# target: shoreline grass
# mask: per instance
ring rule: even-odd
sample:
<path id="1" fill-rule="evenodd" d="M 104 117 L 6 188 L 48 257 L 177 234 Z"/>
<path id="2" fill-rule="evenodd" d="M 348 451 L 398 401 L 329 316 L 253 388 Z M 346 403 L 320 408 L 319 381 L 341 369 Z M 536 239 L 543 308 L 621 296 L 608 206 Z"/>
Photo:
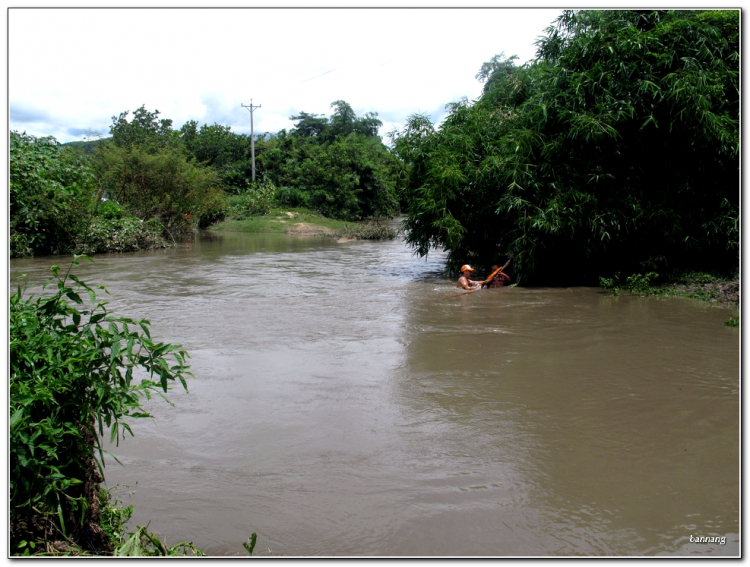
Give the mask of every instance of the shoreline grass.
<path id="1" fill-rule="evenodd" d="M 228 219 L 210 227 L 209 230 L 219 232 L 230 232 L 280 234 L 286 233 L 307 236 L 317 235 L 338 238 L 354 238 L 359 240 L 368 239 L 374 240 L 391 239 L 396 237 L 396 231 L 392 228 L 374 221 L 367 221 L 355 222 L 332 219 L 303 208 L 274 208 L 267 215 L 255 216 L 240 220 L 236 219 Z"/>
<path id="2" fill-rule="evenodd" d="M 274 208 L 267 215 L 250 217 L 242 220 L 227 219 L 210 227 L 210 231 L 227 232 L 270 233 L 285 233 L 299 224 L 313 225 L 327 229 L 334 230 L 342 229 L 349 225 L 354 223 L 328 218 L 303 208 Z"/>

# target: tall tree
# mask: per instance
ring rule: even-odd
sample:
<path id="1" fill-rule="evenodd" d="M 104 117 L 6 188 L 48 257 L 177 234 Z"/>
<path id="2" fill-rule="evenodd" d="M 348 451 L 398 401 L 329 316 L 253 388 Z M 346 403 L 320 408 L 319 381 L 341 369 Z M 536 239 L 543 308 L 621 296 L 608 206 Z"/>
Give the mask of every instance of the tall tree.
<path id="1" fill-rule="evenodd" d="M 172 119 L 159 119 L 160 111 L 149 112 L 143 105 L 134 112 L 131 121 L 126 120 L 131 111 L 126 111 L 112 117 L 113 123 L 110 128 L 113 143 L 119 147 L 128 148 L 136 146 L 149 151 L 155 151 L 168 145 L 177 143 L 179 138 L 172 128 Z"/>
<path id="2" fill-rule="evenodd" d="M 472 254 L 489 266 L 501 255 L 514 255 L 513 269 L 528 282 L 593 283 L 599 275 L 640 270 L 644 264 L 659 262 L 672 268 L 694 266 L 698 256 L 704 268 L 729 269 L 737 263 L 739 212 L 739 11 L 719 11 L 565 11 L 538 43 L 538 58 L 533 64 L 516 68 L 510 60 L 495 59 L 480 69 L 479 78 L 486 78 L 486 90 L 476 104 L 463 101 L 449 105 L 450 115 L 438 131 L 429 131 L 422 117 L 412 117 L 408 127 L 394 139 L 396 151 L 407 163 L 408 239 L 423 255 L 433 246 L 447 247 L 454 269 Z"/>
<path id="3" fill-rule="evenodd" d="M 305 137 L 312 137 L 321 135 L 325 131 L 329 124 L 328 120 L 325 116 L 312 113 L 300 112 L 300 114 L 295 116 L 291 116 L 290 119 L 296 121 L 295 127 L 292 131 L 293 136 L 294 135 Z"/>

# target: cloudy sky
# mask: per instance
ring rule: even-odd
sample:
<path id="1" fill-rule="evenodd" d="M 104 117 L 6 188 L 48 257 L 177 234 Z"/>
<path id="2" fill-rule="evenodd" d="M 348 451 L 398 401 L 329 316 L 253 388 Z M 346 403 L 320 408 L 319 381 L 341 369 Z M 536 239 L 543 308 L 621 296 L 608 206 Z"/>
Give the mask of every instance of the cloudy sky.
<path id="1" fill-rule="evenodd" d="M 47 9 L 11 8 L 9 12 L 8 76 L 10 128 L 39 136 L 52 135 L 62 142 L 83 139 L 87 131 L 97 131 L 107 137 L 113 115 L 145 105 L 148 110 L 158 110 L 178 128 L 187 120 L 228 125 L 236 132 L 250 133 L 250 113 L 240 104 L 262 105 L 254 114 L 256 134 L 294 126 L 289 117 L 302 111 L 330 115 L 330 103 L 343 98 L 359 115 L 372 110 L 384 123 L 380 135 L 402 125 L 411 113 L 425 112 L 438 122 L 444 115 L 444 105 L 464 97 L 477 98 L 483 86 L 474 78 L 482 63 L 501 51 L 524 62 L 536 56 L 534 43 L 559 14 L 559 9 L 286 9 Z"/>

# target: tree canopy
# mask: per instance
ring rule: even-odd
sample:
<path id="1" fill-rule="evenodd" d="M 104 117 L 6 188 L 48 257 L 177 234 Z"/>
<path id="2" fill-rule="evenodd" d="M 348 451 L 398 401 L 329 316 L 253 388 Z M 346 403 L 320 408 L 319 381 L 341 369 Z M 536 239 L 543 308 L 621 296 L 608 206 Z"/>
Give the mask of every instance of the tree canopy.
<path id="1" fill-rule="evenodd" d="M 290 118 L 297 123 L 289 132 L 283 131 L 257 145 L 259 173 L 279 187 L 279 199 L 287 205 L 309 207 L 329 217 L 350 220 L 394 215 L 400 210 L 398 200 L 401 165 L 377 135 L 382 123 L 374 112 L 368 112 L 359 118 L 347 102 L 339 100 L 330 104 L 334 111 L 330 118 L 321 115 L 303 112 Z"/>
<path id="2" fill-rule="evenodd" d="M 512 254 L 515 273 L 528 282 L 561 283 L 594 283 L 599 276 L 636 271 L 654 263 L 676 269 L 699 262 L 703 268 L 737 269 L 739 220 L 739 11 L 651 11 L 565 11 L 538 42 L 537 60 L 520 68 L 502 54 L 484 65 L 477 76 L 486 82 L 483 95 L 474 104 L 466 100 L 448 105 L 450 114 L 438 130 L 423 116 L 412 116 L 404 130 L 394 134 L 394 149 L 407 165 L 407 240 L 423 255 L 433 246 L 448 249 L 450 268 L 468 261 L 488 265 Z"/>
<path id="3" fill-rule="evenodd" d="M 75 237 L 82 229 L 91 199 L 96 191 L 94 174 L 89 164 L 77 151 L 63 146 L 51 137 L 36 137 L 15 131 L 10 133 L 10 247 L 12 256 L 60 253 L 68 252 L 74 245 Z"/>

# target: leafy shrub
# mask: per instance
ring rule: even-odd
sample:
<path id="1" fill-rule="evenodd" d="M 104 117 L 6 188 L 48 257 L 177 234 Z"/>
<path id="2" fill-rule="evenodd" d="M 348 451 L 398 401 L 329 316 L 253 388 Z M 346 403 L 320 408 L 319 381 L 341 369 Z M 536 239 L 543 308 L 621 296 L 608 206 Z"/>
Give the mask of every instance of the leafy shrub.
<path id="1" fill-rule="evenodd" d="M 63 538 L 88 548 L 90 544 L 105 549 L 109 538 L 99 525 L 101 521 L 99 484 L 102 480 L 104 461 L 100 437 L 109 427 L 111 442 L 132 431 L 127 419 L 150 417 L 141 407 L 141 397 L 167 391 L 169 383 L 178 379 L 187 391 L 185 378 L 191 374 L 185 362 L 188 355 L 180 346 L 154 342 L 150 335 L 148 321 L 114 316 L 97 297 L 94 289 L 72 275 L 59 276 L 60 266 L 51 266 L 52 276 L 45 286 L 56 279 L 57 291 L 51 296 L 25 298 L 21 286 L 10 298 L 10 479 L 11 553 L 19 553 L 25 542 Z M 89 298 L 92 307 L 85 309 L 82 295 Z M 70 267 L 79 265 L 74 259 Z"/>
<path id="2" fill-rule="evenodd" d="M 133 505 L 123 508 L 121 501 L 113 496 L 113 490 L 101 489 L 100 493 L 101 519 L 100 526 L 112 542 L 117 542 L 122 540 L 125 535 L 125 526 L 133 514 Z"/>
<path id="3" fill-rule="evenodd" d="M 275 200 L 281 207 L 300 208 L 310 208 L 311 201 L 311 197 L 310 193 L 295 187 L 285 186 L 281 186 L 276 189 Z"/>
<path id="4" fill-rule="evenodd" d="M 659 277 L 659 274 L 654 272 L 650 272 L 645 274 L 634 274 L 626 278 L 626 282 L 623 288 L 634 293 L 644 293 L 652 286 L 651 281 Z"/>
<path id="5" fill-rule="evenodd" d="M 9 241 L 10 255 L 11 258 L 34 256 L 33 240 L 33 236 L 29 234 L 18 232 L 11 232 Z"/>
<path id="6" fill-rule="evenodd" d="M 122 218 L 126 213 L 123 207 L 111 200 L 107 200 L 100 203 L 97 210 L 97 215 L 102 218 L 113 220 Z"/>
<path id="7" fill-rule="evenodd" d="M 181 542 L 168 548 L 155 534 L 148 531 L 147 527 L 139 526 L 135 532 L 131 534 L 130 538 L 117 548 L 114 553 L 115 556 L 135 557 L 172 556 L 188 556 L 189 553 L 194 556 L 206 556 L 203 552 L 192 544 L 192 542 Z"/>
<path id="8" fill-rule="evenodd" d="M 280 190 L 277 199 L 282 206 L 310 208 L 330 218 L 354 221 L 377 216 L 390 217 L 398 213 L 399 207 L 397 186 L 399 182 L 400 162 L 383 144 L 377 136 L 363 134 L 355 128 L 331 128 L 330 133 L 322 136 L 302 134 L 298 129 L 287 135 L 284 131 L 263 144 L 264 150 L 258 157 L 258 161 L 265 175 L 278 186 L 294 188 Z M 315 124 L 309 123 L 305 131 L 315 129 Z M 308 114 L 303 123 L 311 121 Z M 351 119 L 351 113 L 347 110 L 346 115 Z"/>
<path id="9" fill-rule="evenodd" d="M 348 225 L 343 228 L 336 230 L 331 236 L 338 238 L 356 238 L 360 240 L 391 240 L 395 239 L 397 235 L 397 231 L 390 227 L 381 224 L 375 221 L 370 222 Z"/>
<path id="10" fill-rule="evenodd" d="M 276 188 L 269 182 L 263 181 L 253 185 L 238 195 L 234 195 L 229 198 L 229 206 L 227 210 L 227 216 L 237 220 L 243 220 L 251 216 L 259 216 L 268 214 L 274 204 L 275 200 Z"/>
<path id="11" fill-rule="evenodd" d="M 203 214 L 221 208 L 224 198 L 221 188 L 221 181 L 215 171 L 209 167 L 205 167 L 188 160 L 180 149 L 166 145 L 157 149 L 146 150 L 136 146 L 124 148 L 109 143 L 98 147 L 94 164 L 106 196 L 122 205 L 127 211 L 141 219 L 158 218 L 167 237 L 176 241 L 190 237 L 194 219 L 200 219 Z"/>
<path id="12" fill-rule="evenodd" d="M 616 278 L 609 278 L 599 277 L 599 286 L 604 289 L 608 289 L 611 290 L 611 295 L 615 296 L 619 295 L 619 286 L 617 283 Z"/>
<path id="13" fill-rule="evenodd" d="M 10 251 L 12 257 L 63 253 L 70 252 L 75 238 L 82 229 L 88 217 L 87 211 L 93 192 L 94 173 L 84 158 L 73 149 L 63 147 L 52 137 L 36 137 L 15 131 L 10 133 Z"/>
<path id="14" fill-rule="evenodd" d="M 104 218 L 100 217 L 93 219 L 76 244 L 76 252 L 88 254 L 114 252 L 127 252 L 162 248 L 169 245 L 163 238 L 163 228 L 158 218 L 152 218 L 145 222 L 133 216 L 126 216 L 121 218 Z"/>

